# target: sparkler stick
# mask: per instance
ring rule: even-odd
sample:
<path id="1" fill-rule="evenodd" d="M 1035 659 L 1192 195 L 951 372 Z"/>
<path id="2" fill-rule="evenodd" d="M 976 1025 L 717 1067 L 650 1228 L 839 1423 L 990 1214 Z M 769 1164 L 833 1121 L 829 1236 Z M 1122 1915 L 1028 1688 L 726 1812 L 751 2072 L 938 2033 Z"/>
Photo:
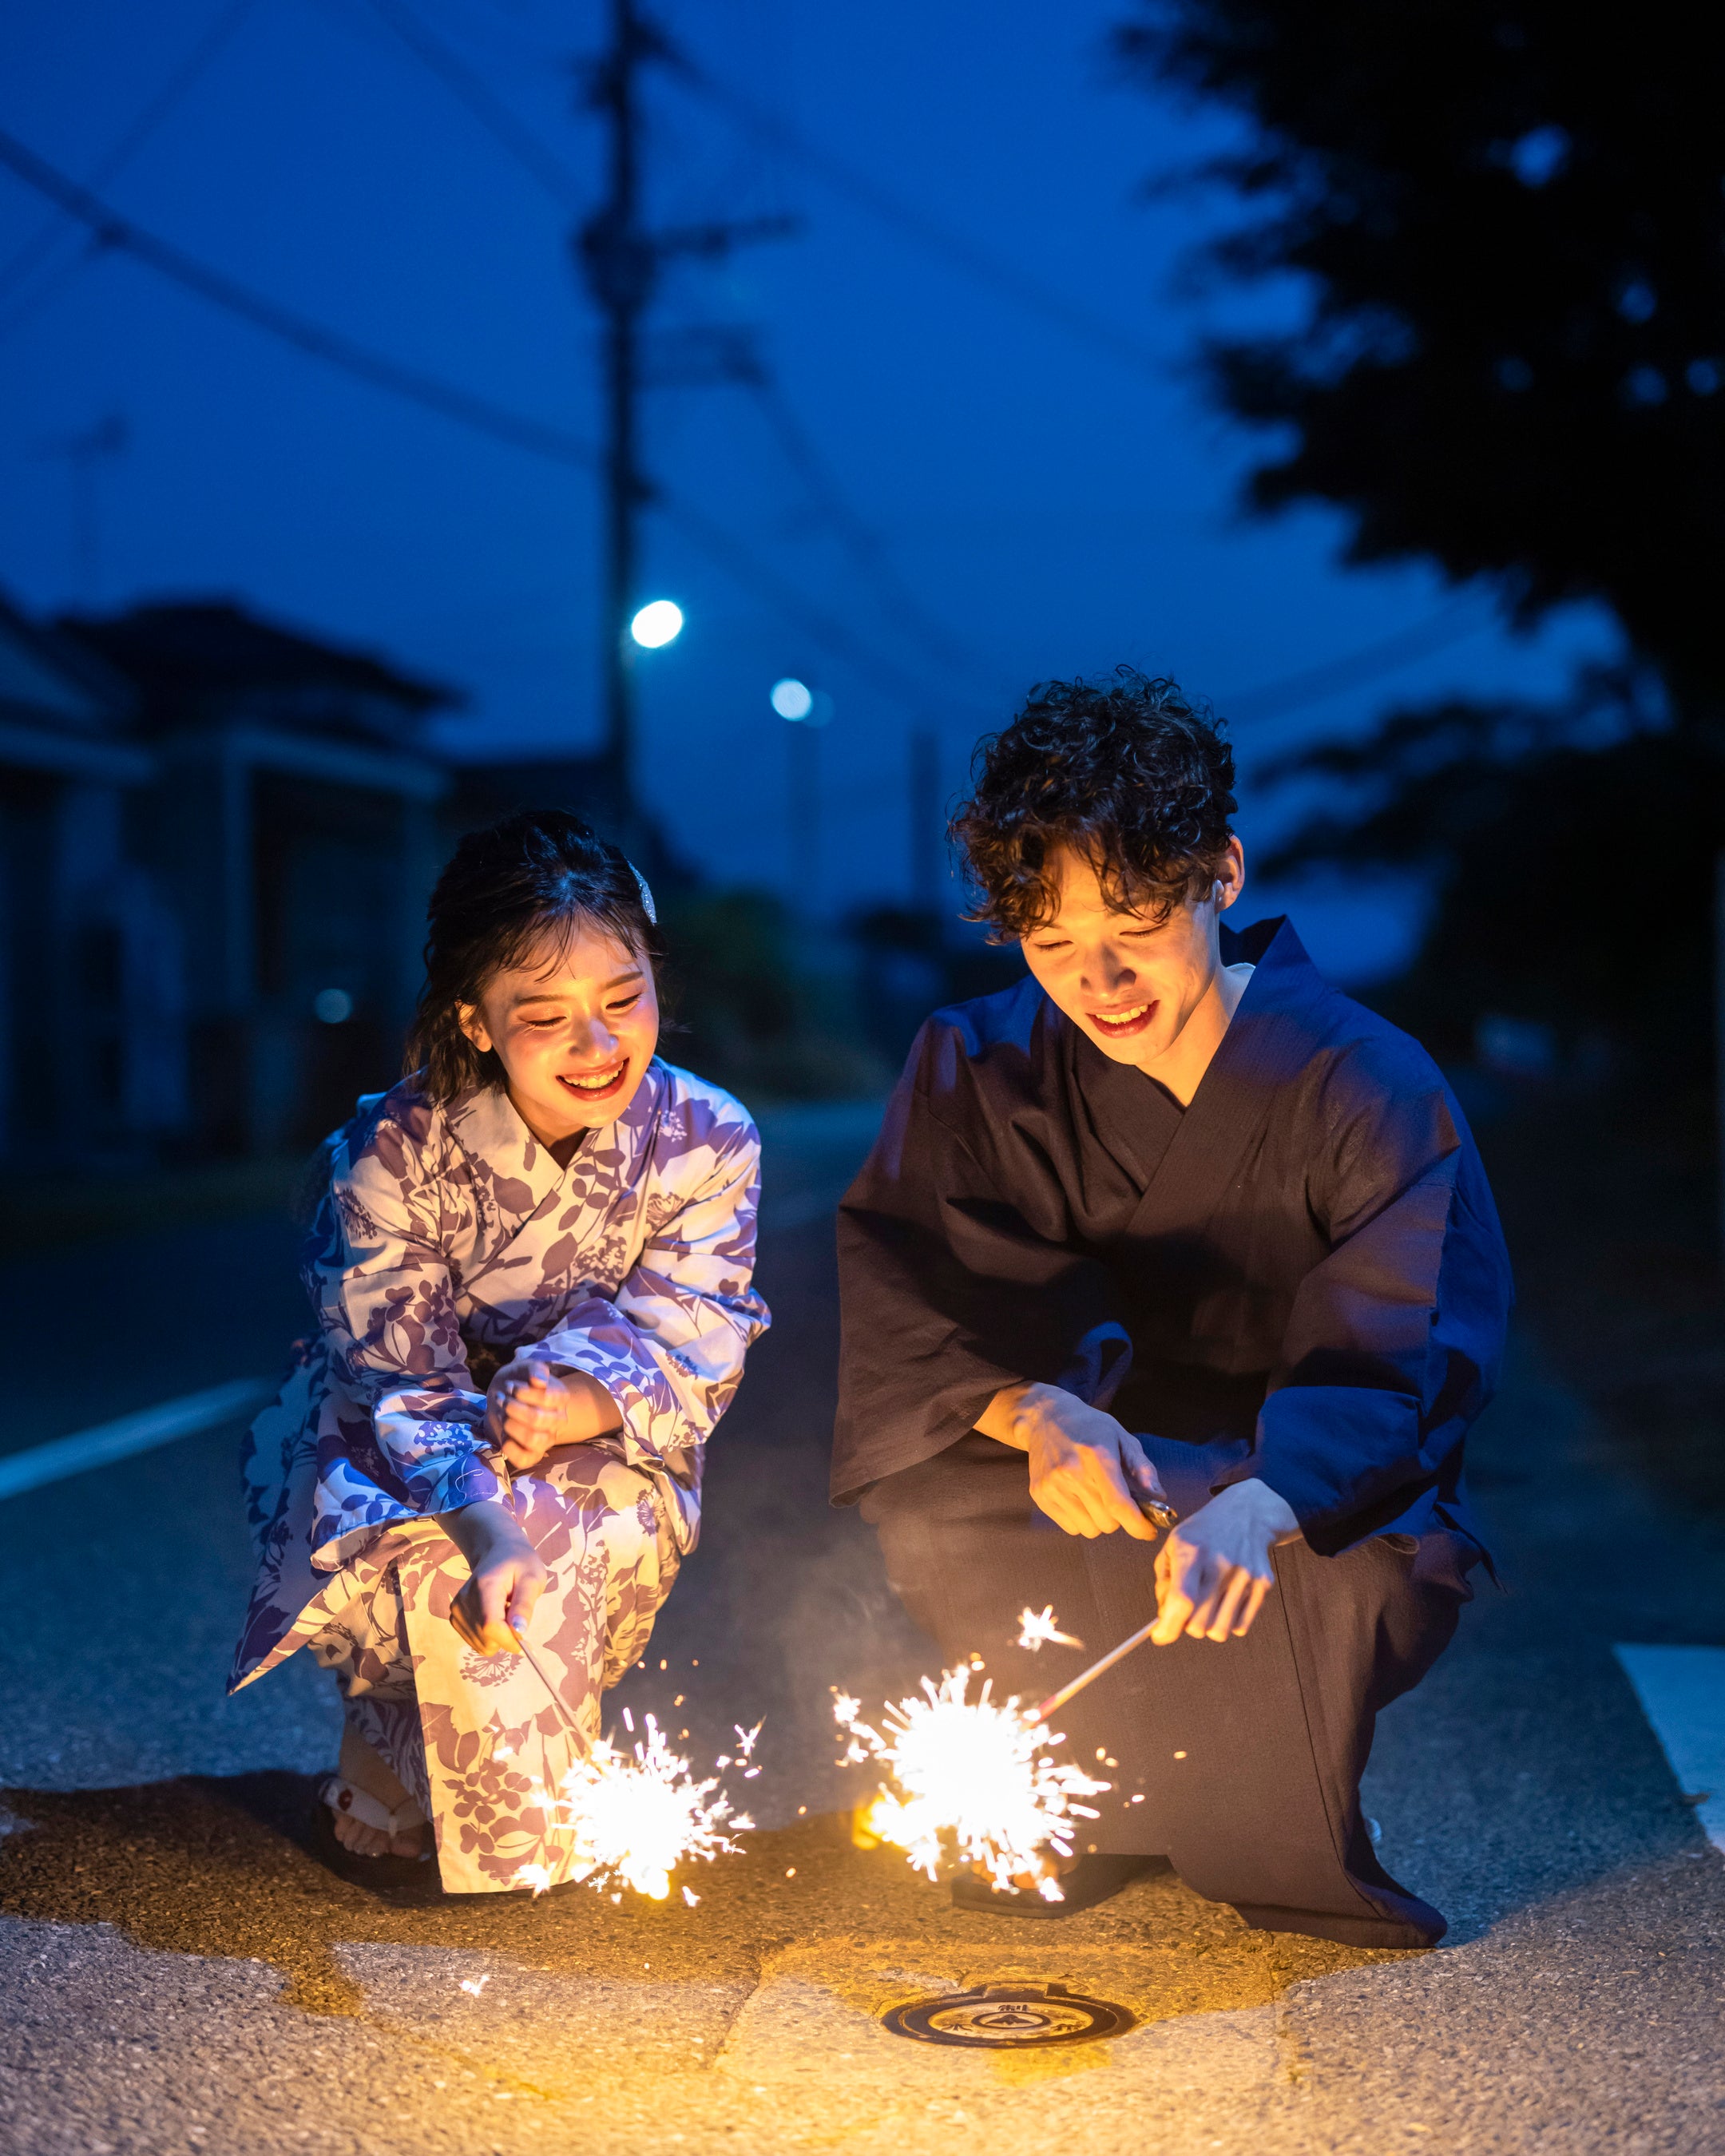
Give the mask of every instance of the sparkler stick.
<path id="1" fill-rule="evenodd" d="M 590 1747 L 590 1741 L 567 1707 L 552 1680 L 539 1660 L 521 1630 L 512 1625 L 520 1650 L 544 1685 L 560 1717 L 569 1732 L 577 1738 L 584 1753 Z"/>
<path id="2" fill-rule="evenodd" d="M 1025 1719 L 1033 1724 L 1043 1722 L 1074 1696 L 1148 1640 L 1158 1620 L 1154 1619 L 1106 1654 L 1068 1683 L 1026 1712 Z"/>

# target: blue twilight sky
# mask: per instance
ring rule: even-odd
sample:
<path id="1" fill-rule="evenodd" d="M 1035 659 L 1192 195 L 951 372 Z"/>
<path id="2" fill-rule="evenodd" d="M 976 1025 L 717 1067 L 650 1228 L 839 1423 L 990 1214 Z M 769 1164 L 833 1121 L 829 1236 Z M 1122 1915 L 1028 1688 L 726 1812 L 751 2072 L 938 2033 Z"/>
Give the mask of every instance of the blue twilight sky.
<path id="1" fill-rule="evenodd" d="M 1200 404 L 1181 365 L 1201 324 L 1270 319 L 1296 295 L 1190 296 L 1175 285 L 1180 257 L 1224 205 L 1143 195 L 1143 187 L 1227 139 L 1222 122 L 1118 85 L 1104 44 L 1126 1 L 662 0 L 656 17 L 716 95 L 665 70 L 649 90 L 649 203 L 663 223 L 793 213 L 802 234 L 668 275 L 656 320 L 751 329 L 783 403 L 889 571 L 871 579 L 791 460 L 762 398 L 741 386 L 655 389 L 645 419 L 650 472 L 807 602 L 788 615 L 655 516 L 642 596 L 673 596 L 689 618 L 679 643 L 644 660 L 644 789 L 684 850 L 715 877 L 785 886 L 790 734 L 767 694 L 788 673 L 827 690 L 834 716 L 821 737 L 821 911 L 906 894 L 907 739 L 918 722 L 937 729 L 944 786 L 957 787 L 971 742 L 1037 677 L 1134 663 L 1231 705 L 1244 762 L 1313 734 L 1365 725 L 1391 696 L 1555 688 L 1578 654 L 1609 646 L 1605 624 L 1579 612 L 1519 642 L 1423 570 L 1344 572 L 1331 517 L 1243 524 L 1232 505 L 1251 444 Z M 465 688 L 472 702 L 444 732 L 465 752 L 589 745 L 597 738 L 597 490 L 590 476 L 480 438 L 317 365 L 115 254 L 92 258 L 36 197 L 0 173 L 0 585 L 32 608 L 217 593 Z M 576 104 L 574 62 L 603 40 L 598 0 L 12 0 L 0 38 L 0 125 L 66 172 L 90 181 L 171 87 L 172 105 L 104 190 L 129 216 L 213 266 L 385 354 L 589 439 L 598 433 L 594 322 L 571 270 L 567 236 L 601 187 L 597 123 Z M 1313 946 L 1340 972 L 1365 972 L 1390 955 L 1407 911 L 1380 894 L 1301 904 Z M 1294 707 L 1250 694 L 1440 617 L 1441 649 Z M 536 180 L 409 47 L 390 18 L 421 23 L 540 146 L 554 168 Z M 69 442 L 119 415 L 126 446 L 95 465 L 97 555 L 80 546 Z M 1066 307 L 1019 299 L 955 264 L 952 251 L 988 255 Z M 825 649 L 819 625 L 835 619 L 867 660 Z M 1249 843 L 1276 826 L 1249 791 L 1242 825 Z"/>

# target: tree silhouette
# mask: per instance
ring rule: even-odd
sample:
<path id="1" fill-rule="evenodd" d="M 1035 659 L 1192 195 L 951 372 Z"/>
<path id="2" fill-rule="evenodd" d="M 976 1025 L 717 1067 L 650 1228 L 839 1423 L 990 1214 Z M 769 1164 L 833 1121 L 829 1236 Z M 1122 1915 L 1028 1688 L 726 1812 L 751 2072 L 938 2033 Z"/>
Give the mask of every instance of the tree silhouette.
<path id="1" fill-rule="evenodd" d="M 1250 126 L 1250 146 L 1209 168 L 1250 207 L 1250 218 L 1209 250 L 1214 266 L 1240 279 L 1296 272 L 1312 295 L 1303 323 L 1288 334 L 1213 341 L 1205 354 L 1211 385 L 1226 409 L 1244 420 L 1292 429 L 1292 447 L 1257 466 L 1250 500 L 1261 511 L 1315 498 L 1347 513 L 1356 562 L 1424 556 L 1455 579 L 1491 578 L 1522 621 L 1565 599 L 1603 599 L 1666 681 L 1683 722 L 1717 719 L 1725 705 L 1725 655 L 1717 627 L 1725 554 L 1725 12 L 1687 0 L 1651 0 L 1629 12 L 1556 0 L 1147 0 L 1117 38 L 1126 67 L 1234 109 Z"/>
<path id="2" fill-rule="evenodd" d="M 1705 1067 L 1708 904 L 1714 857 L 1725 838 L 1725 13 L 1686 0 L 1652 0 L 1629 13 L 1557 0 L 1146 0 L 1116 38 L 1126 69 L 1229 107 L 1247 124 L 1246 146 L 1197 176 L 1232 189 L 1245 216 L 1205 253 L 1210 271 L 1235 280 L 1295 275 L 1309 294 L 1302 320 L 1285 333 L 1209 341 L 1202 354 L 1209 390 L 1228 413 L 1276 434 L 1247 485 L 1256 511 L 1320 501 L 1345 513 L 1352 562 L 1425 558 L 1454 581 L 1486 580 L 1521 624 L 1566 600 L 1603 601 L 1620 621 L 1634 660 L 1549 710 L 1451 702 L 1390 715 L 1367 741 L 1310 748 L 1257 777 L 1318 782 L 1331 797 L 1271 865 L 1385 862 L 1430 870 L 1437 895 L 1407 1014 L 1453 1047 L 1482 1010 L 1522 1012 Z"/>

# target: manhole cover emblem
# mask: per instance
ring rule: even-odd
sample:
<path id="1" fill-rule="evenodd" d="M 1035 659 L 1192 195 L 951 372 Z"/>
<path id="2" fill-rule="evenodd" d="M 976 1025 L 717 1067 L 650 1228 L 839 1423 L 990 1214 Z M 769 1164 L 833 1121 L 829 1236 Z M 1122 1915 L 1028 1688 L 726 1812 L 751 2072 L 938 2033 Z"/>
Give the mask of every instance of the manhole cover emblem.
<path id="1" fill-rule="evenodd" d="M 917 2000 L 893 2008 L 882 2017 L 884 2026 L 892 2033 L 927 2042 L 995 2048 L 1070 2044 L 1122 2035 L 1133 2025 L 1133 2015 L 1122 2005 L 1070 1992 L 1060 1985 L 1006 1984 Z"/>

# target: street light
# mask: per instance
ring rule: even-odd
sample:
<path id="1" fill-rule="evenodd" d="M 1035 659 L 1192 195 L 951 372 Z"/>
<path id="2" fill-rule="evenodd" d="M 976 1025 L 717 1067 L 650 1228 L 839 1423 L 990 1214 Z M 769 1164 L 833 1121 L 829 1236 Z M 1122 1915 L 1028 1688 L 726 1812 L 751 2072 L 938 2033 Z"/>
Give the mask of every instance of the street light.
<path id="1" fill-rule="evenodd" d="M 634 615 L 629 626 L 633 641 L 644 649 L 660 649 L 670 644 L 680 634 L 685 619 L 680 608 L 670 599 L 659 598 L 643 605 Z"/>
<path id="2" fill-rule="evenodd" d="M 788 721 L 800 721 L 808 718 L 814 706 L 814 693 L 801 680 L 789 677 L 776 681 L 770 692 L 770 703 L 775 712 Z"/>

